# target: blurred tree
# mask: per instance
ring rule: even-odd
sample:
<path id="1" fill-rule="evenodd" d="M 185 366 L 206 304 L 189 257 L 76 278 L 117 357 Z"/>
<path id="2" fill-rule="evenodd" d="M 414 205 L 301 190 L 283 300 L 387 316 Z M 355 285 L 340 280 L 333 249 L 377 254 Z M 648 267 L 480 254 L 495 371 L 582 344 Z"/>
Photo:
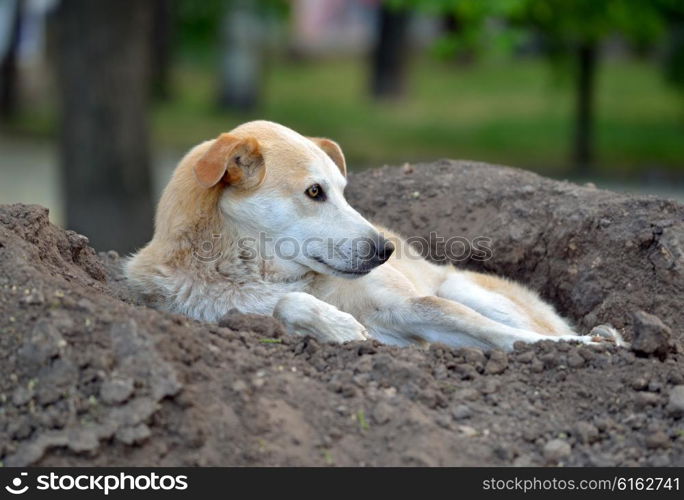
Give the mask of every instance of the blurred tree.
<path id="1" fill-rule="evenodd" d="M 167 100 L 170 95 L 169 68 L 170 70 L 174 19 L 173 0 L 154 0 L 153 28 L 151 32 L 151 45 L 152 49 L 151 66 L 151 77 L 152 93 L 154 97 L 160 100 Z"/>
<path id="2" fill-rule="evenodd" d="M 23 0 L 5 0 L 2 13 L 6 15 L 6 29 L 0 29 L 0 37 L 4 37 L 4 40 L 0 40 L 0 120 L 7 121 L 15 116 L 17 109 L 18 72 L 17 67 L 17 54 L 19 46 L 23 7 Z"/>
<path id="3" fill-rule="evenodd" d="M 150 36 L 154 3 L 150 0 L 62 0 L 56 14 L 58 42 L 58 78 L 61 99 L 60 156 L 68 227 L 87 235 L 94 247 L 101 250 L 113 249 L 128 253 L 151 238 L 153 215 L 151 192 L 148 116 L 150 49 Z"/>
<path id="4" fill-rule="evenodd" d="M 224 3 L 220 27 L 219 76 L 218 102 L 220 108 L 242 111 L 251 111 L 260 104 L 263 84 L 265 78 L 270 34 L 276 26 L 277 21 L 286 15 L 289 8 L 285 0 L 226 0 Z"/>
<path id="5" fill-rule="evenodd" d="M 279 19 L 285 16 L 289 10 L 289 0 L 204 0 L 200 2 L 193 0 L 175 0 L 178 37 L 175 39 L 181 52 L 196 62 L 206 63 L 210 61 L 217 66 L 217 103 L 219 108 L 240 110 L 244 111 L 252 109 L 259 104 L 265 71 L 269 31 Z"/>
<path id="6" fill-rule="evenodd" d="M 409 12 L 386 3 L 381 3 L 378 13 L 376 42 L 372 54 L 372 73 L 371 87 L 372 95 L 377 98 L 395 98 L 401 96 L 405 90 L 408 50 L 408 44 Z"/>
<path id="7" fill-rule="evenodd" d="M 206 59 L 206 55 L 213 55 L 217 47 L 219 28 L 224 7 L 228 0 L 204 0 L 200 2 L 196 0 L 174 0 L 177 35 L 174 39 L 175 49 L 180 51 L 187 55 L 191 56 L 193 60 Z"/>
<path id="8" fill-rule="evenodd" d="M 258 3 L 253 0 L 232 0 L 225 3 L 220 30 L 219 94 L 218 99 L 219 107 L 226 109 L 234 109 L 242 111 L 246 111 L 256 108 L 261 94 L 262 77 L 264 61 L 264 41 L 265 37 L 264 20 L 258 9 Z"/>
<path id="9" fill-rule="evenodd" d="M 648 46 L 663 33 L 669 16 L 684 9 L 684 3 L 680 0 L 476 0 L 389 0 L 393 5 L 406 8 L 416 7 L 438 14 L 450 13 L 460 19 L 460 28 L 440 43 L 441 52 L 471 49 L 492 43 L 491 30 L 486 29 L 488 20 L 499 19 L 506 23 L 497 31 L 498 39 L 509 43 L 517 38 L 505 36 L 507 31 L 524 29 L 530 30 L 539 36 L 543 42 L 542 47 L 555 68 L 561 69 L 574 77 L 575 93 L 575 119 L 573 137 L 572 157 L 578 173 L 587 174 L 594 160 L 594 96 L 601 45 L 608 37 L 618 34 L 640 47 Z"/>
<path id="10" fill-rule="evenodd" d="M 609 36 L 619 34 L 639 47 L 647 46 L 663 33 L 667 22 L 666 9 L 676 4 L 676 0 L 589 0 L 522 0 L 520 9 L 511 16 L 511 22 L 531 28 L 542 36 L 546 52 L 558 67 L 568 67 L 575 80 L 575 118 L 573 148 L 573 158 L 578 174 L 588 174 L 594 161 L 594 97 L 601 44 Z"/>
<path id="11" fill-rule="evenodd" d="M 670 12 L 668 17 L 669 21 L 669 30 L 668 43 L 664 59 L 665 67 L 665 76 L 669 82 L 684 92 L 684 8 L 675 11 Z"/>

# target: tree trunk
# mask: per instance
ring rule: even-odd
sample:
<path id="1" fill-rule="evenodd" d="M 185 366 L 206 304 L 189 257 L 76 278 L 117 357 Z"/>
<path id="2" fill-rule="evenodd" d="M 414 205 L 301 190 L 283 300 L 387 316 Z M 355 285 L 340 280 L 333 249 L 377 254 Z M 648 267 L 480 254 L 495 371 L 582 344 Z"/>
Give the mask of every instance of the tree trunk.
<path id="1" fill-rule="evenodd" d="M 378 25 L 378 34 L 376 44 L 372 56 L 372 94 L 377 98 L 395 98 L 401 96 L 405 90 L 406 68 L 408 37 L 409 13 L 405 10 L 398 10 L 382 5 L 379 10 Z"/>
<path id="2" fill-rule="evenodd" d="M 257 11 L 254 0 L 235 0 L 226 3 L 221 24 L 221 43 L 219 75 L 218 106 L 222 109 L 232 109 L 240 111 L 248 111 L 257 107 L 261 96 L 264 67 L 264 35 L 263 20 Z"/>
<path id="3" fill-rule="evenodd" d="M 597 50 L 594 44 L 587 43 L 580 46 L 577 53 L 578 59 L 577 75 L 575 131 L 574 135 L 573 158 L 577 173 L 582 175 L 590 173 L 594 159 L 594 95 L 597 61 Z"/>
<path id="4" fill-rule="evenodd" d="M 461 17 L 456 13 L 452 12 L 443 16 L 443 30 L 447 37 L 458 37 L 464 29 L 464 23 Z M 475 61 L 475 52 L 471 49 L 460 48 L 452 57 L 453 61 L 460 66 L 467 66 L 472 65 Z"/>
<path id="5" fill-rule="evenodd" d="M 173 32 L 173 20 L 174 14 L 170 0 L 154 0 L 154 5 L 153 28 L 151 32 L 152 38 L 151 83 L 153 96 L 159 100 L 168 100 L 170 96 L 169 71 L 171 60 L 171 52 Z"/>
<path id="6" fill-rule="evenodd" d="M 0 120 L 5 121 L 9 121 L 15 116 L 17 109 L 18 69 L 17 66 L 17 52 L 19 44 L 23 5 L 23 0 L 15 0 L 9 35 L 9 39 L 6 51 L 0 63 Z"/>
<path id="7" fill-rule="evenodd" d="M 152 25 L 152 1 L 145 0 L 62 0 L 57 16 L 58 46 L 59 50 L 58 77 L 61 97 L 60 158 L 66 205 L 67 226 L 89 237 L 93 246 L 100 250 L 114 249 L 126 253 L 145 243 L 151 238 L 153 216 L 148 128 L 149 69 L 150 49 L 149 42 Z"/>

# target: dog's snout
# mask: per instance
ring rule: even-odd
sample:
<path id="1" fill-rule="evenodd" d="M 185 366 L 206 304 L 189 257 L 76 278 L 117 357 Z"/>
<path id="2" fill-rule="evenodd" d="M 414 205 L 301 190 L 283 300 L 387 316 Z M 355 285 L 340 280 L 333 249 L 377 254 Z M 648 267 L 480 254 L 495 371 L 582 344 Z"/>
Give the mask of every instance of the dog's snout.
<path id="1" fill-rule="evenodd" d="M 377 243 L 376 248 L 376 255 L 382 264 L 387 261 L 393 253 L 395 249 L 394 244 L 390 241 L 382 237 Z"/>

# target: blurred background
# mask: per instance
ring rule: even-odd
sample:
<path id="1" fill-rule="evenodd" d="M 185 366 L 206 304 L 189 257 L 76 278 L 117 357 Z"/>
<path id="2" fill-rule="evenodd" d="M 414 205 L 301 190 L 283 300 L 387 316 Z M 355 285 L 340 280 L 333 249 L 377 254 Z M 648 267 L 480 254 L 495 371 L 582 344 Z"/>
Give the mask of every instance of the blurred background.
<path id="1" fill-rule="evenodd" d="M 147 242 L 151 235 L 154 203 L 178 160 L 188 148 L 252 118 L 276 120 L 304 134 L 331 137 L 342 144 L 351 170 L 450 157 L 500 163 L 530 169 L 555 178 L 564 178 L 618 190 L 658 194 L 684 200 L 684 2 L 678 0 L 33 0 L 0 0 L 0 203 L 39 203 L 50 208 L 52 221 L 86 234 L 96 248 L 127 252 Z"/>

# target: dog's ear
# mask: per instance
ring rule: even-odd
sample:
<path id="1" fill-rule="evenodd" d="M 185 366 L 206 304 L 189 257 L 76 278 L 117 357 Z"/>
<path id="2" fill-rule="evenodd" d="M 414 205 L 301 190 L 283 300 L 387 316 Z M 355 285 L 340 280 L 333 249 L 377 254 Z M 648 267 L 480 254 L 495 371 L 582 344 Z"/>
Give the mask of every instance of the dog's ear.
<path id="1" fill-rule="evenodd" d="M 197 180 L 204 188 L 210 188 L 222 181 L 227 185 L 239 187 L 243 189 L 250 189 L 259 185 L 265 176 L 265 167 L 263 157 L 260 151 L 258 141 L 253 138 L 239 138 L 225 132 L 219 136 L 194 166 L 194 172 Z"/>
<path id="2" fill-rule="evenodd" d="M 326 138 L 310 137 L 308 138 L 322 149 L 332 160 L 338 167 L 344 176 L 346 177 L 347 171 L 345 157 L 339 144 L 332 140 Z"/>

